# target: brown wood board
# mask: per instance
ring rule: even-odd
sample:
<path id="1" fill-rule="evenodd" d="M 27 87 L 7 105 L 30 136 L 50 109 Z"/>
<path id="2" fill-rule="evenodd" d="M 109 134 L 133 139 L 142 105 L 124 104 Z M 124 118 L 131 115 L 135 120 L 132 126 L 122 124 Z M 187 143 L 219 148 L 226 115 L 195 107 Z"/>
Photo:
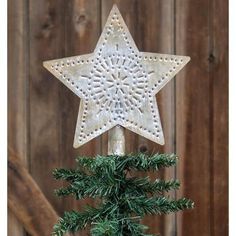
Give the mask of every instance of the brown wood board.
<path id="1" fill-rule="evenodd" d="M 60 141 L 60 135 L 61 131 L 60 126 L 61 118 L 59 99 L 59 92 L 60 84 L 53 80 L 43 68 L 42 63 L 46 58 L 60 57 L 64 55 L 64 0 L 54 1 L 44 0 L 42 1 L 29 1 L 29 14 L 30 40 L 29 44 L 30 52 L 30 60 L 29 67 L 30 71 L 29 84 L 29 140 L 30 144 L 29 148 L 30 168 L 30 172 L 45 195 L 59 213 L 63 213 L 63 201 L 54 195 L 54 189 L 60 186 L 60 184 L 52 178 L 52 170 L 57 167 L 63 165 L 63 159 L 62 152 L 63 148 Z"/>
<path id="2" fill-rule="evenodd" d="M 9 152 L 8 167 L 9 186 L 8 191 L 8 204 L 12 212 L 16 215 L 18 219 L 29 233 L 34 236 L 49 235 L 51 234 L 53 225 L 58 221 L 58 217 L 56 213 L 41 191 L 24 166 L 21 162 L 18 156 L 16 156 L 13 152 Z"/>
<path id="3" fill-rule="evenodd" d="M 94 49 L 99 38 L 101 29 L 100 28 L 100 2 L 97 0 L 88 0 L 84 1 L 72 0 L 65 5 L 65 40 L 64 44 L 65 50 L 65 56 L 70 56 L 91 53 Z M 74 149 L 72 145 L 73 145 L 74 134 L 76 125 L 79 108 L 80 99 L 69 90 L 64 85 L 60 84 L 60 108 L 61 124 L 60 128 L 61 130 L 61 150 L 63 161 L 63 165 L 68 167 L 75 168 L 75 158 L 80 155 L 84 155 L 93 156 L 101 152 L 101 136 L 84 145 L 78 149 Z M 95 199 L 89 199 L 78 201 L 73 198 L 63 198 L 63 207 L 69 210 L 76 209 L 83 209 L 84 204 L 94 205 Z M 83 236 L 88 235 L 88 229 L 75 235 Z M 51 75 L 49 76 L 55 80 L 57 80 Z"/>
<path id="4" fill-rule="evenodd" d="M 227 1 L 220 6 L 218 1 L 182 1 L 176 3 L 176 45 L 177 53 L 189 55 L 192 59 L 190 64 L 183 73 L 177 76 L 180 82 L 176 84 L 176 121 L 177 133 L 176 137 L 177 151 L 181 158 L 177 174 L 181 181 L 183 186 L 183 191 L 177 194 L 190 197 L 194 200 L 196 206 L 194 210 L 178 214 L 178 235 L 227 235 L 228 222 L 227 217 L 227 165 L 228 161 L 227 146 L 227 83 L 227 47 L 228 43 L 227 38 Z M 221 223 L 219 223 L 219 211 L 221 211 Z M 225 38 L 222 39 L 223 34 Z"/>
<path id="5" fill-rule="evenodd" d="M 182 184 L 177 196 L 186 196 L 196 201 L 196 209 L 176 215 L 148 217 L 144 221 L 152 228 L 151 232 L 166 235 L 228 235 L 228 200 L 228 183 L 227 179 L 228 169 L 228 131 L 227 127 L 228 109 L 228 2 L 217 0 L 168 1 L 150 0 L 119 0 L 115 1 L 101 0 L 44 1 L 10 0 L 8 10 L 8 34 L 9 76 L 8 129 L 9 135 L 8 142 L 15 152 L 19 154 L 37 183 L 49 201 L 61 216 L 64 210 L 80 209 L 84 203 L 94 203 L 90 200 L 78 202 L 71 198 L 59 199 L 54 195 L 53 190 L 64 184 L 53 180 L 51 172 L 56 167 L 71 167 L 75 165 L 74 158 L 80 154 L 93 155 L 107 152 L 107 133 L 74 151 L 72 145 L 80 100 L 42 67 L 42 61 L 62 57 L 88 53 L 93 51 L 109 12 L 114 2 L 117 4 L 139 49 L 145 51 L 191 56 L 192 60 L 177 77 L 175 81 L 168 84 L 157 96 L 166 142 L 164 148 L 130 132 L 126 132 L 126 152 L 146 151 L 150 152 L 177 152 L 180 158 L 177 169 L 171 169 L 160 174 L 161 177 L 170 178 L 177 176 Z M 23 236 L 25 234 L 20 224 L 9 213 L 9 235 Z M 152 179 L 156 174 L 150 173 Z"/>
<path id="6" fill-rule="evenodd" d="M 209 21 L 210 13 L 210 6 L 208 1 L 201 0 L 199 1 L 189 1 L 186 0 L 176 3 L 176 45 L 177 53 L 182 54 L 188 54 L 191 58 L 191 62 L 185 70 L 177 76 L 178 82 L 176 85 L 176 102 L 177 106 L 176 119 L 177 134 L 176 138 L 177 152 L 180 157 L 179 168 L 177 174 L 182 184 L 182 191 L 177 194 L 191 197 L 195 203 L 195 209 L 192 211 L 188 211 L 178 214 L 178 234 L 183 235 L 211 235 L 210 208 L 210 188 L 211 190 L 210 175 L 211 142 L 210 138 L 211 116 L 210 112 L 211 106 L 210 93 L 211 85 L 209 69 L 210 70 L 208 58 L 210 47 L 209 43 L 210 31 Z"/>
<path id="7" fill-rule="evenodd" d="M 219 0 L 214 0 L 212 3 L 211 25 L 212 29 L 212 41 L 211 52 L 209 56 L 209 60 L 211 67 L 211 74 L 212 88 L 211 92 L 212 100 L 212 115 L 211 140 L 212 138 L 211 177 L 212 184 L 211 191 L 212 191 L 211 196 L 211 216 L 212 234 L 215 236 L 228 235 L 228 17 L 227 19 L 228 11 L 228 2 L 227 0 L 223 2 Z"/>
<path id="8" fill-rule="evenodd" d="M 26 0 L 18 0 L 20 1 L 9 0 L 8 3 L 8 75 L 8 144 L 15 152 L 19 154 L 21 161 L 28 167 L 28 110 L 27 106 L 28 104 L 28 74 L 29 70 L 28 61 L 29 60 L 28 53 L 29 46 L 28 43 L 28 12 L 27 7 L 28 5 Z M 25 235 L 25 231 L 20 223 L 10 209 L 8 212 L 8 235 L 21 236 Z"/>

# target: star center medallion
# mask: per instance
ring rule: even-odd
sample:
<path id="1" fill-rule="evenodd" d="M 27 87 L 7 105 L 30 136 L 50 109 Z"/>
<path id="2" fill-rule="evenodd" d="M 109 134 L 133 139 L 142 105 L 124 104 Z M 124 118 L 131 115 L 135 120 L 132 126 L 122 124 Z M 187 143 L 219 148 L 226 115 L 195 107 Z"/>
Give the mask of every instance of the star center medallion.
<path id="1" fill-rule="evenodd" d="M 131 56 L 123 55 L 117 53 L 113 53 L 107 57 L 103 57 L 97 58 L 96 62 L 91 72 L 91 82 L 89 88 L 90 94 L 92 98 L 96 103 L 99 108 L 99 113 L 105 111 L 110 112 L 119 119 L 125 118 L 125 114 L 130 110 L 138 109 L 141 112 L 140 108 L 147 89 L 147 82 L 148 74 L 143 68 L 138 59 Z"/>

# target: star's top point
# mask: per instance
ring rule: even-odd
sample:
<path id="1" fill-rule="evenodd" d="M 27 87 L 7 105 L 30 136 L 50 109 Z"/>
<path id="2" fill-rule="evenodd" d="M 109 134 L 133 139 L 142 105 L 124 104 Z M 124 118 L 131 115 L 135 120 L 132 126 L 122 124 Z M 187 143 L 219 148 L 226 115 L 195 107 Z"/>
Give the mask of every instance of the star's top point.
<path id="1" fill-rule="evenodd" d="M 95 49 L 93 53 L 43 62 L 45 67 L 81 99 L 79 112 L 74 140 L 74 147 L 76 148 L 107 131 L 116 125 L 120 125 L 159 144 L 164 145 L 164 137 L 155 95 L 159 91 L 185 66 L 190 59 L 189 57 L 145 52 L 140 52 L 137 48 L 135 43 L 116 5 L 114 4 Z"/>

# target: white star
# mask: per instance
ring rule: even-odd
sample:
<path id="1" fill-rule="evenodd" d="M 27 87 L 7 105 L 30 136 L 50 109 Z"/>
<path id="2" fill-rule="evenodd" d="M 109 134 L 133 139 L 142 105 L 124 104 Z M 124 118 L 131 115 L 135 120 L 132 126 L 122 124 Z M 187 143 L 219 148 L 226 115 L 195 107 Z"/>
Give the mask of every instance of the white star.
<path id="1" fill-rule="evenodd" d="M 55 76 L 71 90 L 81 98 L 80 106 L 74 141 L 74 147 L 76 148 L 80 146 L 115 126 L 120 125 L 159 144 L 164 144 L 164 140 L 163 133 L 156 101 L 155 94 L 183 68 L 190 59 L 190 57 L 152 53 L 139 52 L 117 7 L 114 4 L 94 52 L 90 54 L 48 61 L 44 62 L 44 66 Z"/>

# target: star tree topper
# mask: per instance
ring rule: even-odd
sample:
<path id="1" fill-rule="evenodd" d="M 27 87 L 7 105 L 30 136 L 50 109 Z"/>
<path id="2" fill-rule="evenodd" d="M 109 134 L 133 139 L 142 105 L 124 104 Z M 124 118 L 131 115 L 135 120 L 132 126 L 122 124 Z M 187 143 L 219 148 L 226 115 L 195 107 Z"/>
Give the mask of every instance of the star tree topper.
<path id="1" fill-rule="evenodd" d="M 116 5 L 114 5 L 111 11 L 101 36 L 93 53 L 89 54 L 48 61 L 44 62 L 45 67 L 81 99 L 73 146 L 76 148 L 107 131 L 116 125 L 120 125 L 159 144 L 164 144 L 164 138 L 158 109 L 155 96 L 187 63 L 190 59 L 189 57 L 154 53 L 144 52 L 140 52 L 136 46 L 134 41 Z"/>

